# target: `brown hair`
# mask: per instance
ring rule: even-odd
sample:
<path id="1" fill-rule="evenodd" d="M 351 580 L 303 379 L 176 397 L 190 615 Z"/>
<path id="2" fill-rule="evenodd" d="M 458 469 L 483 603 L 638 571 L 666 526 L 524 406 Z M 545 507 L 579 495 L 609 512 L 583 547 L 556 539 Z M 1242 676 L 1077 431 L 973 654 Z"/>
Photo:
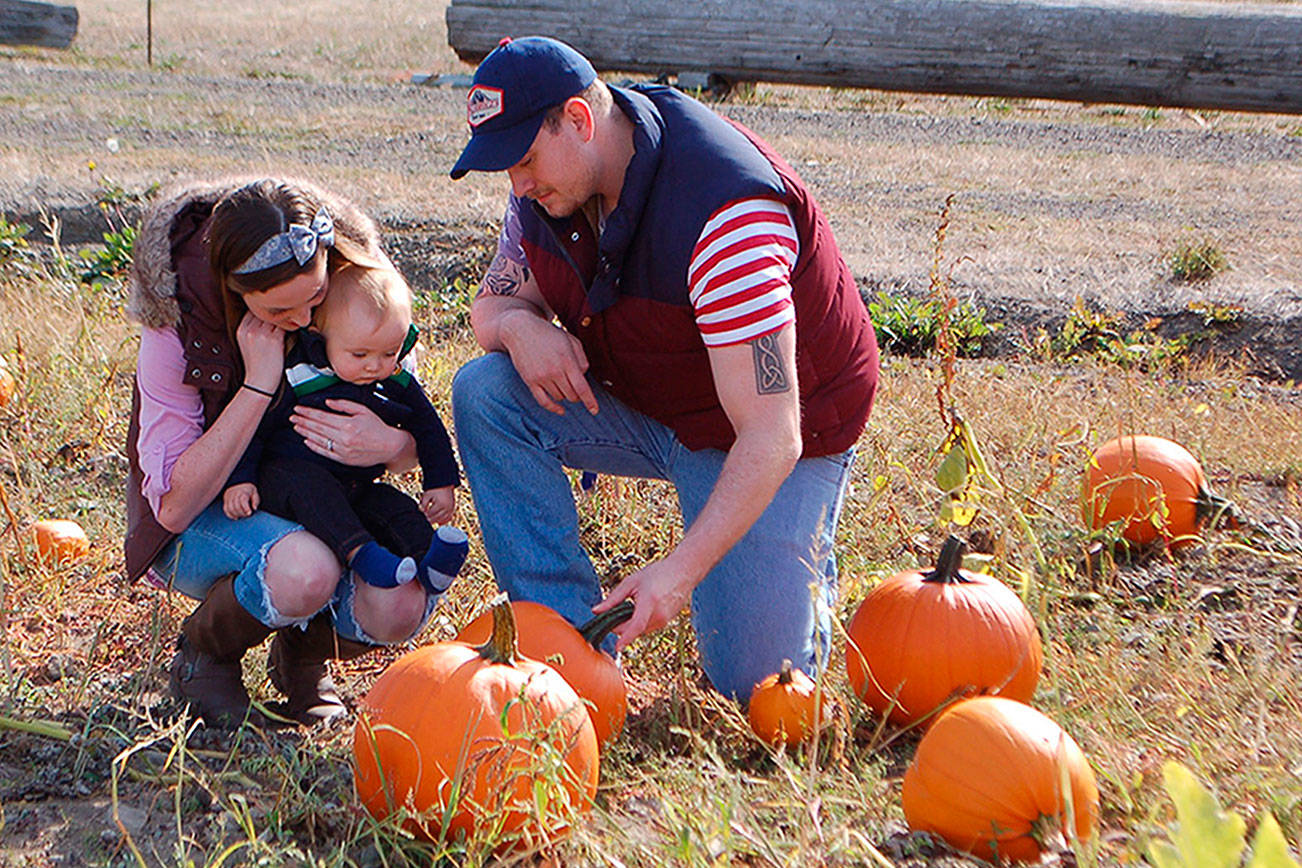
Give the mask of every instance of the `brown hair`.
<path id="1" fill-rule="evenodd" d="M 314 269 L 322 256 L 327 257 L 327 272 L 332 273 L 347 263 L 377 264 L 383 259 L 374 240 L 374 226 L 350 205 L 327 201 L 327 196 L 311 185 L 288 180 L 261 179 L 231 190 L 215 204 L 208 233 L 209 263 L 217 283 L 223 290 L 227 329 L 233 340 L 235 329 L 247 309 L 243 301 L 245 294 L 265 291 Z M 308 225 L 324 206 L 335 221 L 335 239 L 332 247 L 319 246 L 315 258 L 301 266 L 294 260 L 246 274 L 232 273 L 252 256 L 267 239 L 286 230 L 292 224 Z"/>
<path id="2" fill-rule="evenodd" d="M 404 315 L 410 322 L 411 314 L 411 293 L 408 284 L 399 272 L 391 266 L 346 263 L 331 275 L 330 288 L 321 304 L 314 310 L 313 325 L 319 330 L 324 331 L 332 317 L 343 311 L 352 309 L 372 313 L 381 318 L 394 314 Z"/>
<path id="3" fill-rule="evenodd" d="M 600 79 L 596 79 L 588 87 L 576 94 L 571 99 L 575 97 L 584 99 L 591 107 L 594 117 L 599 117 L 606 113 L 614 102 L 607 85 Z M 543 121 L 550 133 L 556 133 L 560 127 L 560 121 L 568 99 L 560 104 L 548 109 Z"/>

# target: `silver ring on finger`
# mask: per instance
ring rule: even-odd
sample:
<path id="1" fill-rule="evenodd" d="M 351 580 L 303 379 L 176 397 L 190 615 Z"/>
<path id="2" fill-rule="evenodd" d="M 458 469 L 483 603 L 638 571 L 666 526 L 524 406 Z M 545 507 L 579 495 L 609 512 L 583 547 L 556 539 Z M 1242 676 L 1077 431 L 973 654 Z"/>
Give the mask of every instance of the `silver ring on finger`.
<path id="1" fill-rule="evenodd" d="M 326 442 L 326 447 L 327 451 L 334 452 L 334 443 L 333 439 L 328 438 Z"/>

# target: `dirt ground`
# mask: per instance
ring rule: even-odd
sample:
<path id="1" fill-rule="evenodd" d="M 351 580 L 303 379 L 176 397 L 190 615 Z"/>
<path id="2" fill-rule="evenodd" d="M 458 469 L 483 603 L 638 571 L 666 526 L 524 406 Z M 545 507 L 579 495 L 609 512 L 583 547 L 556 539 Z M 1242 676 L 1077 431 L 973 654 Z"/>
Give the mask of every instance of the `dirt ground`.
<path id="1" fill-rule="evenodd" d="M 1097 310 L 1124 312 L 1133 327 L 1157 317 L 1166 336 L 1202 328 L 1193 304 L 1232 312 L 1230 327 L 1217 329 L 1220 352 L 1249 354 L 1249 369 L 1277 378 L 1302 379 L 1302 196 L 1302 118 L 1291 117 L 760 85 L 717 106 L 771 140 L 802 173 L 826 208 L 846 258 L 867 292 L 926 293 L 941 207 L 949 194 L 955 197 L 940 266 L 957 293 L 986 305 L 992 319 L 1008 322 L 996 349 L 1006 354 L 1025 349 L 1039 328 L 1056 328 L 1078 298 Z M 418 288 L 438 288 L 458 276 L 474 281 L 501 212 L 504 177 L 475 175 L 454 183 L 445 175 L 466 138 L 462 88 L 411 84 L 414 67 L 394 68 L 376 60 L 364 76 L 322 60 L 305 73 L 278 52 L 235 60 L 214 49 L 218 61 L 187 55 L 172 68 L 147 70 L 118 59 L 12 51 L 0 61 L 0 213 L 39 227 L 41 208 L 60 216 L 63 243 L 96 242 L 104 230 L 104 217 L 92 203 L 106 186 L 137 194 L 177 177 L 280 170 L 315 177 L 353 196 L 383 220 L 397 259 Z M 1209 239 L 1224 253 L 1230 268 L 1207 282 L 1183 283 L 1172 278 L 1167 260 L 1180 241 Z M 433 46 L 425 70 L 470 72 L 443 47 Z"/>

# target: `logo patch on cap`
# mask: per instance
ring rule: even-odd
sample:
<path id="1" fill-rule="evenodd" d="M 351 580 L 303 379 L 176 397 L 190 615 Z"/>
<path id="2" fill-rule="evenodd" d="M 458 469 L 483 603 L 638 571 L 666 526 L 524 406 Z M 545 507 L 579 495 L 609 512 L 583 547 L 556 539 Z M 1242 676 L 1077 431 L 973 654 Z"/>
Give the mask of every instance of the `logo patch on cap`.
<path id="1" fill-rule="evenodd" d="M 470 126 L 475 127 L 503 113 L 503 93 L 501 89 L 479 84 L 471 88 L 467 97 L 467 118 Z"/>

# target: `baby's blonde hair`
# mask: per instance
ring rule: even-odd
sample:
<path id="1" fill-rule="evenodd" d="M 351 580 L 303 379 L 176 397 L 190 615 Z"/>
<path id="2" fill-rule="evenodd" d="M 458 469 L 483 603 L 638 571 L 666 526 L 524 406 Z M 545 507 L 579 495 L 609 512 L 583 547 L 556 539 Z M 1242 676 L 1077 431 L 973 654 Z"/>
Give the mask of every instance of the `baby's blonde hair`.
<path id="1" fill-rule="evenodd" d="M 328 287 L 324 300 L 314 311 L 314 324 L 318 330 L 325 331 L 332 316 L 348 310 L 371 313 L 381 320 L 394 316 L 402 316 L 409 324 L 412 316 L 410 288 L 399 272 L 390 266 L 370 266 L 348 263 L 330 275 Z"/>

